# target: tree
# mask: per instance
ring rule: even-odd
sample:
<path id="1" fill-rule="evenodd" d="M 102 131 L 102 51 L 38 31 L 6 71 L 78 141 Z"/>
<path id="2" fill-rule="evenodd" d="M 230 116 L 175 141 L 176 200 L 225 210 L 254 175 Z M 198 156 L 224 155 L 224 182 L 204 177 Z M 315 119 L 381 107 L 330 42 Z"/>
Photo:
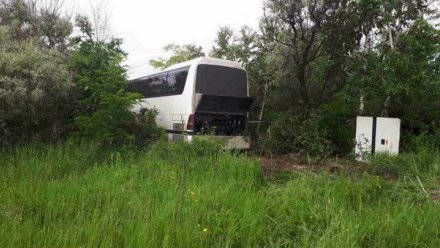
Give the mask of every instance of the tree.
<path id="1" fill-rule="evenodd" d="M 69 17 L 61 14 L 61 3 L 57 0 L 46 1 L 38 0 L 0 0 L 0 7 L 0 134 L 0 143 L 4 144 L 28 141 L 35 138 L 40 140 L 53 141 L 64 135 L 68 130 L 68 125 L 74 109 L 75 92 L 71 73 L 68 67 L 68 57 L 69 37 L 72 31 Z"/>
<path id="2" fill-rule="evenodd" d="M 149 61 L 151 65 L 155 68 L 160 69 L 164 69 L 175 64 L 176 64 L 197 58 L 205 56 L 202 46 L 197 46 L 193 44 L 180 45 L 172 44 L 168 45 L 164 47 L 164 52 L 170 52 L 173 54 L 167 59 L 163 58 L 153 59 Z"/>
<path id="3" fill-rule="evenodd" d="M 212 57 L 241 62 L 246 68 L 255 57 L 261 47 L 261 38 L 257 33 L 257 32 L 246 26 L 242 27 L 238 35 L 235 34 L 233 30 L 229 27 L 225 26 L 226 27 L 220 27 L 220 29 L 217 33 L 217 37 L 211 50 L 210 55 Z"/>
<path id="4" fill-rule="evenodd" d="M 401 117 L 404 121 L 404 128 L 416 133 L 427 131 L 432 132 L 440 121 L 440 116 L 435 109 L 439 107 L 440 89 L 440 57 L 440 32 L 426 21 L 419 19 L 414 22 L 406 31 L 396 34 L 394 40 L 394 50 L 388 44 L 380 44 L 378 48 L 369 52 L 366 62 L 362 55 L 353 58 L 353 63 L 350 69 L 351 73 L 350 80 L 350 89 L 354 92 L 362 91 L 365 97 L 366 105 L 366 114 L 380 115 L 384 107 L 381 103 L 390 98 L 387 109 L 392 116 Z"/>
<path id="5" fill-rule="evenodd" d="M 55 49 L 42 49 L 36 39 L 29 39 L 19 42 L 15 39 L 10 30 L 4 26 L 0 26 L 0 145 L 28 141 L 33 138 L 51 141 L 58 139 L 65 134 L 74 109 L 74 86 L 71 74 L 69 70 L 66 56 Z"/>
<path id="6" fill-rule="evenodd" d="M 331 100 L 334 95 L 342 90 L 346 82 L 346 61 L 351 52 L 356 49 L 362 37 L 358 27 L 359 18 L 357 6 L 355 1 L 341 0 L 334 1 L 324 0 L 290 1 L 274 0 L 267 0 L 265 4 L 265 15 L 263 19 L 263 31 L 265 36 L 270 38 L 275 44 L 274 55 L 272 60 L 273 68 L 273 73 L 278 75 L 275 79 L 276 83 L 281 90 L 278 99 L 287 103 L 301 113 L 306 114 L 314 111 L 322 104 Z"/>
<path id="7" fill-rule="evenodd" d="M 80 29 L 86 33 L 77 39 L 79 42 L 72 56 L 71 65 L 75 73 L 74 78 L 79 90 L 80 109 L 75 118 L 75 123 L 78 130 L 77 135 L 80 137 L 93 140 L 102 144 L 115 145 L 136 141 L 136 133 L 140 129 L 132 127 L 138 124 L 136 117 L 130 110 L 132 106 L 141 96 L 137 94 L 126 92 L 127 83 L 125 68 L 121 64 L 126 55 L 120 48 L 122 40 L 118 39 L 112 39 L 108 41 L 93 40 L 91 25 L 86 17 L 77 17 L 78 23 Z M 152 133 L 156 130 L 146 130 L 141 128 L 141 131 Z M 146 118 L 150 122 L 154 122 L 154 118 Z"/>
<path id="8" fill-rule="evenodd" d="M 34 39 L 39 41 L 41 46 L 45 48 L 56 48 L 64 53 L 69 45 L 69 37 L 73 31 L 73 27 L 69 16 L 63 15 L 61 11 L 62 7 L 62 3 L 57 0 L 46 1 L 40 0 L 2 0 L 0 3 L 0 25 L 7 26 L 9 27 L 9 31 L 14 39 L 19 40 Z"/>
<path id="9" fill-rule="evenodd" d="M 100 0 L 97 2 L 90 2 L 91 14 L 91 27 L 92 25 L 94 31 L 93 38 L 97 41 L 104 41 L 110 39 L 111 39 L 110 24 L 110 17 L 108 12 L 107 11 L 107 6 L 108 2 L 104 0 Z"/>
<path id="10" fill-rule="evenodd" d="M 235 36 L 234 32 L 231 28 L 226 26 L 227 27 L 220 27 L 220 29 L 217 33 L 217 37 L 210 53 L 210 57 L 220 58 L 234 61 L 237 60 L 238 54 L 240 47 L 238 43 L 237 45 L 238 40 Z"/>
<path id="11" fill-rule="evenodd" d="M 365 0 L 360 2 L 359 7 L 362 11 L 363 15 L 363 34 L 367 41 L 367 49 L 364 50 L 365 58 L 369 58 L 369 53 L 375 49 L 373 46 L 374 43 L 379 44 L 378 47 L 388 47 L 392 50 L 395 50 L 395 37 L 404 32 L 418 19 L 422 19 L 426 16 L 430 16 L 436 13 L 429 6 L 430 0 L 411 0 L 401 1 L 379 0 Z M 392 97 L 391 95 L 387 95 L 382 101 L 383 105 L 382 108 L 381 116 L 388 117 L 389 108 Z M 364 104 L 364 96 L 361 94 L 361 111 Z"/>
<path id="12" fill-rule="evenodd" d="M 270 44 L 266 44 L 264 37 L 256 31 L 244 25 L 240 30 L 239 34 L 235 34 L 233 30 L 229 27 L 221 27 L 217 33 L 217 37 L 214 43 L 210 56 L 212 57 L 236 61 L 241 62 L 247 71 L 250 88 L 250 95 L 254 97 L 254 102 L 252 106 L 250 115 L 251 119 L 262 121 L 263 116 L 266 103 L 267 93 L 271 81 L 271 77 L 267 68 L 267 59 L 270 49 Z M 255 130 L 251 129 L 253 136 L 255 136 L 259 131 L 260 124 L 258 124 Z"/>

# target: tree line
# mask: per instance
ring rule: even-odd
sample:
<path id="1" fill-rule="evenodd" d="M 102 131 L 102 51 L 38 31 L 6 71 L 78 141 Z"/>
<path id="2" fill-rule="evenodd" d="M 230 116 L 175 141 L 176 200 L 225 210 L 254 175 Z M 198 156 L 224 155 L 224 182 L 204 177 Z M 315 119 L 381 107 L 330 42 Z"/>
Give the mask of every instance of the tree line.
<path id="1" fill-rule="evenodd" d="M 146 110 L 134 115 L 129 109 L 142 96 L 126 91 L 126 70 L 121 64 L 126 55 L 121 48 L 122 40 L 105 35 L 102 29 L 85 16 L 77 15 L 72 22 L 70 17 L 62 13 L 62 2 L 55 0 L 48 1 L 40 0 L 1 0 L 0 6 L 0 145 L 4 147 L 15 144 L 21 144 L 33 141 L 56 142 L 69 137 L 74 138 L 92 140 L 104 145 L 147 144 L 161 133 L 154 124 L 155 112 Z M 78 35 L 73 35 L 74 27 L 78 30 Z"/>
<path id="2" fill-rule="evenodd" d="M 392 117 L 402 118 L 402 143 L 404 149 L 410 150 L 419 147 L 439 148 L 440 142 L 439 126 L 440 122 L 440 34 L 436 23 L 439 15 L 434 1 L 424 0 L 311 0 L 304 1 L 292 0 L 265 0 L 264 5 L 264 14 L 261 18 L 258 31 L 245 26 L 237 33 L 229 27 L 221 27 L 209 56 L 240 61 L 248 71 L 251 94 L 256 100 L 251 113 L 252 120 L 263 120 L 265 123 L 250 127 L 252 136 L 257 149 L 268 152 L 299 152 L 326 157 L 331 153 L 348 154 L 352 152 L 356 115 Z M 153 60 L 151 64 L 156 67 L 200 56 L 201 48 L 195 45 L 171 46 L 165 48 L 175 54 L 167 60 Z"/>
<path id="3" fill-rule="evenodd" d="M 208 55 L 241 62 L 248 72 L 251 94 L 255 99 L 250 118 L 259 122 L 250 126 L 250 133 L 256 150 L 266 153 L 278 153 L 297 152 L 324 158 L 332 154 L 349 154 L 352 150 L 356 115 L 397 117 L 402 119 L 402 146 L 407 150 L 425 147 L 436 149 L 440 148 L 440 32 L 435 24 L 439 15 L 432 0 L 265 0 L 258 30 L 243 26 L 238 33 L 228 27 L 220 27 L 214 45 Z M 130 113 L 129 108 L 141 96 L 126 92 L 126 69 L 120 65 L 126 54 L 119 48 L 123 40 L 112 38 L 98 39 L 92 22 L 84 16 L 77 16 L 74 21 L 62 14 L 58 4 L 43 5 L 40 0 L 0 0 L 0 142 L 4 145 L 38 139 L 50 141 L 72 136 L 97 140 L 105 144 L 147 143 L 160 134 L 154 124 L 154 111 L 144 111 L 138 115 Z M 151 60 L 153 67 L 161 68 L 204 55 L 203 48 L 194 44 L 170 44 L 164 49 L 173 53 L 170 57 Z M 73 36 L 75 25 L 82 35 Z"/>

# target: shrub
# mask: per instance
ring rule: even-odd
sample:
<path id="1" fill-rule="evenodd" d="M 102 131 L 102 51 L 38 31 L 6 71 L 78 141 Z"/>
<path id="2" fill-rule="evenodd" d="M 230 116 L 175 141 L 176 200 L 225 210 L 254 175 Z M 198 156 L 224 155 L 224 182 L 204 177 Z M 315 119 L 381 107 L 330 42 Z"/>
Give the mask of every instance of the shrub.
<path id="1" fill-rule="evenodd" d="M 13 143 L 25 142 L 33 138 L 40 138 L 51 141 L 56 139 L 65 133 L 67 123 L 73 110 L 74 86 L 66 57 L 54 49 L 42 49 L 37 41 L 31 39 L 19 42 L 13 40 L 7 28 L 1 26 L 0 32 L 0 145 L 5 145 Z"/>
<path id="2" fill-rule="evenodd" d="M 411 152 L 433 151 L 439 151 L 440 149 L 440 130 L 437 131 L 429 134 L 430 133 L 423 133 L 419 135 L 409 135 L 409 137 L 403 137 L 403 143 L 402 145 L 405 150 Z"/>
<path id="3" fill-rule="evenodd" d="M 145 110 L 135 114 L 131 111 L 132 107 L 140 97 L 140 94 L 131 93 L 126 91 L 127 85 L 126 73 L 125 69 L 121 64 L 126 54 L 120 48 L 122 41 L 118 39 L 113 39 L 109 41 L 94 41 L 88 28 L 87 18 L 77 19 L 82 26 L 81 29 L 87 35 L 78 38 L 78 45 L 72 56 L 71 65 L 75 73 L 74 78 L 78 88 L 80 103 L 80 108 L 75 118 L 75 124 L 77 128 L 76 136 L 82 138 L 92 140 L 103 145 L 142 144 L 146 144 L 156 137 L 158 132 L 157 128 L 153 122 L 157 112 Z"/>
<path id="4" fill-rule="evenodd" d="M 133 135 L 134 140 L 134 144 L 141 147 L 152 143 L 160 139 L 164 139 L 166 135 L 165 130 L 158 127 L 155 120 L 157 116 L 158 111 L 154 109 L 150 110 L 151 109 L 142 109 L 138 112 L 133 114 L 134 116 L 134 121 L 128 124 L 127 129 L 129 133 Z"/>
<path id="5" fill-rule="evenodd" d="M 303 120 L 297 116 L 285 116 L 277 120 L 268 128 L 267 133 L 263 136 L 263 140 L 260 143 L 264 152 L 286 153 L 291 152 L 296 152 L 305 155 L 309 155 L 317 158 L 321 160 L 327 157 L 332 152 L 331 145 L 326 136 L 326 131 L 321 128 L 319 124 L 319 117 L 313 114 L 310 118 Z"/>

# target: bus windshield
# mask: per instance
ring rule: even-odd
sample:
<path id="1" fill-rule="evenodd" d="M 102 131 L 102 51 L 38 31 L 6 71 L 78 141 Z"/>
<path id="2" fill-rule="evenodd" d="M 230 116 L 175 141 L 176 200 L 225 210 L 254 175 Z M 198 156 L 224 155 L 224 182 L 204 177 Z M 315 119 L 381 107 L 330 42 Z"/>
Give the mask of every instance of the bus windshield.
<path id="1" fill-rule="evenodd" d="M 196 93 L 204 94 L 207 95 L 224 96 L 247 97 L 248 95 L 247 76 L 245 71 L 240 69 L 214 65 L 199 65 L 197 71 L 196 89 Z"/>

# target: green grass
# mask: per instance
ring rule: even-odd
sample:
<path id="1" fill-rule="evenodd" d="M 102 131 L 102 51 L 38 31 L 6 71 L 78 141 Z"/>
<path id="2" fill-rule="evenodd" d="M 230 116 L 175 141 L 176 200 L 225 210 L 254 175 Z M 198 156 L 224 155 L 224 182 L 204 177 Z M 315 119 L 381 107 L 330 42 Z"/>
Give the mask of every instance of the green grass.
<path id="1" fill-rule="evenodd" d="M 379 177 L 366 174 L 354 178 L 347 175 L 309 174 L 290 174 L 280 179 L 265 178 L 258 163 L 254 159 L 219 151 L 218 144 L 209 141 L 197 141 L 193 144 L 157 144 L 147 152 L 127 149 L 119 152 L 104 151 L 93 145 L 69 143 L 56 146 L 31 146 L 13 149 L 0 155 L 0 247 L 440 247 L 440 203 L 433 200 L 425 193 L 439 175 L 435 170 L 428 170 L 417 181 L 412 173 L 402 172 L 398 180 L 386 181 Z M 400 158 L 380 158 L 373 163 L 379 168 L 396 168 Z M 425 168 L 428 161 L 434 169 L 439 160 L 422 158 L 413 166 Z M 419 180 L 426 189 L 421 191 Z"/>
<path id="2" fill-rule="evenodd" d="M 427 150 L 416 153 L 407 153 L 397 156 L 392 156 L 385 154 L 378 154 L 376 157 L 372 158 L 372 163 L 375 167 L 375 168 L 381 172 L 390 174 L 401 179 L 422 178 L 429 181 L 431 183 L 440 182 L 440 152 L 425 151 Z"/>

